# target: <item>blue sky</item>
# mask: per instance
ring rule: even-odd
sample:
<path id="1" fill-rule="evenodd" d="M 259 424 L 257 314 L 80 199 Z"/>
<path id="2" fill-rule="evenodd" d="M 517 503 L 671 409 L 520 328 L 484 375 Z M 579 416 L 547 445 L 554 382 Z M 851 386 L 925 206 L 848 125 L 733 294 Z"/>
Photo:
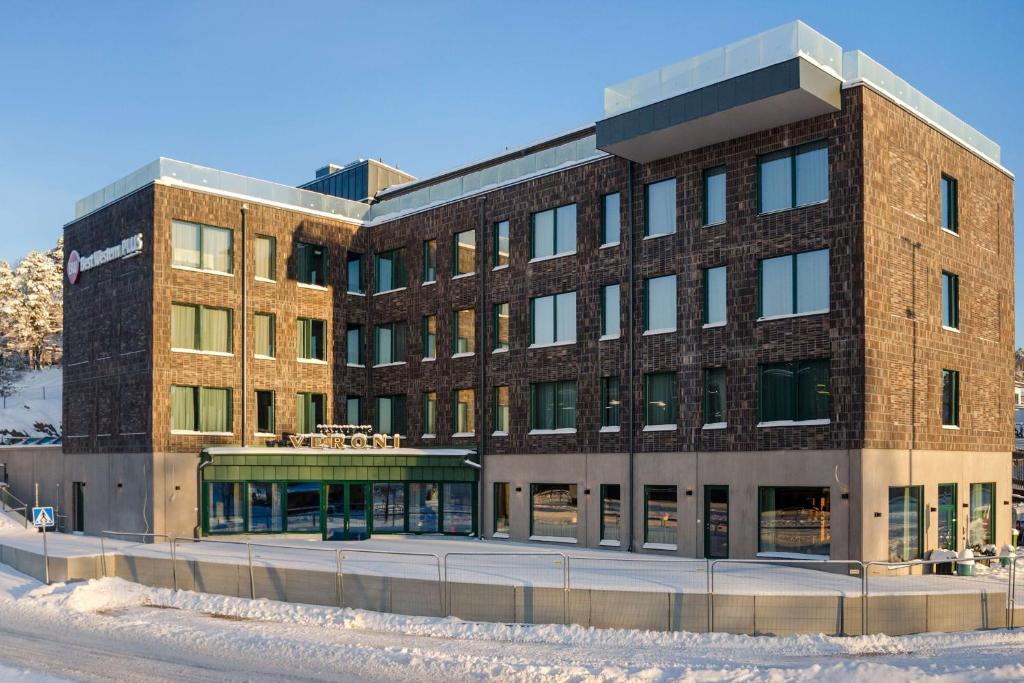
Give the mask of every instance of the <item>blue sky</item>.
<path id="1" fill-rule="evenodd" d="M 602 87 L 800 17 L 847 49 L 862 49 L 1001 145 L 1004 167 L 1024 174 L 1024 144 L 1019 113 L 1024 110 L 1024 70 L 1020 57 L 1020 36 L 1024 34 L 1024 2 L 891 2 L 613 3 L 544 1 L 508 3 L 426 2 L 6 3 L 0 10 L 0 257 L 14 262 L 30 249 L 49 246 L 72 215 L 75 201 L 161 155 L 291 184 L 303 183 L 320 165 L 363 157 L 379 157 L 420 177 L 598 119 L 602 111 Z M 1024 344 L 1024 249 L 1017 235 L 1017 341 Z"/>

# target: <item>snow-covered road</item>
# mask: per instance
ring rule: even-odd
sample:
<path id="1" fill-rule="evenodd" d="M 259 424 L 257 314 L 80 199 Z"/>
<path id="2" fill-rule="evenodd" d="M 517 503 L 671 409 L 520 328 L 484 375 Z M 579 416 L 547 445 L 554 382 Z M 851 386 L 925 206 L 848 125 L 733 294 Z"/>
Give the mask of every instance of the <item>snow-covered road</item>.
<path id="1" fill-rule="evenodd" d="M 998 631 L 903 637 L 832 638 L 816 635 L 782 638 L 591 630 L 578 627 L 477 624 L 450 619 L 414 618 L 353 610 L 278 603 L 148 588 L 114 579 L 48 587 L 0 565 L 0 680 L 35 680 L 40 675 L 72 680 L 195 681 L 222 680 L 261 680 L 450 681 L 487 679 L 572 681 L 753 680 L 923 680 L 975 681 L 985 677 L 1015 681 L 1024 678 L 1024 632 Z"/>

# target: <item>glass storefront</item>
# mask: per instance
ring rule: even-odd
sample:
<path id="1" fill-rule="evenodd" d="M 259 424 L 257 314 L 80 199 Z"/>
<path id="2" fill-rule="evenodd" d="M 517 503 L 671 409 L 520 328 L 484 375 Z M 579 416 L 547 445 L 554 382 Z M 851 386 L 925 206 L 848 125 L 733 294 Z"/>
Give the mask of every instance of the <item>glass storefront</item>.
<path id="1" fill-rule="evenodd" d="M 676 486 L 654 485 L 644 487 L 646 513 L 645 517 L 644 544 L 650 547 L 675 548 L 677 544 L 678 516 L 678 494 Z"/>
<path id="2" fill-rule="evenodd" d="M 216 482 L 210 486 L 208 502 L 209 516 L 209 527 L 211 531 L 225 533 L 238 533 L 244 531 L 244 512 L 242 490 L 242 484 L 229 482 Z"/>
<path id="3" fill-rule="evenodd" d="M 293 532 L 320 533 L 321 495 L 321 485 L 317 482 L 287 483 L 286 514 L 287 530 Z"/>
<path id="4" fill-rule="evenodd" d="M 903 562 L 922 558 L 923 512 L 922 502 L 923 490 L 919 485 L 909 487 L 889 487 L 888 552 L 890 562 Z"/>
<path id="5" fill-rule="evenodd" d="M 474 515 L 473 496 L 475 485 L 470 483 L 444 483 L 443 488 L 443 532 L 451 534 L 470 534 L 473 530 L 473 519 Z"/>
<path id="6" fill-rule="evenodd" d="M 253 532 L 280 532 L 283 528 L 283 521 L 279 513 L 280 507 L 280 487 L 278 483 L 254 482 L 249 484 L 249 530 Z"/>
<path id="7" fill-rule="evenodd" d="M 576 484 L 531 484 L 531 536 L 555 538 L 577 539 L 577 512 L 578 500 Z"/>
<path id="8" fill-rule="evenodd" d="M 967 545 L 977 551 L 987 545 L 994 543 L 995 534 L 994 523 L 994 513 L 995 483 L 974 483 L 970 485 L 969 520 Z"/>
<path id="9" fill-rule="evenodd" d="M 783 553 L 829 557 L 831 536 L 830 529 L 830 490 L 826 487 L 761 487 L 759 491 L 759 553 Z"/>
<path id="10" fill-rule="evenodd" d="M 373 488 L 373 501 L 372 524 L 374 532 L 405 532 L 405 485 L 401 483 L 374 483 Z"/>

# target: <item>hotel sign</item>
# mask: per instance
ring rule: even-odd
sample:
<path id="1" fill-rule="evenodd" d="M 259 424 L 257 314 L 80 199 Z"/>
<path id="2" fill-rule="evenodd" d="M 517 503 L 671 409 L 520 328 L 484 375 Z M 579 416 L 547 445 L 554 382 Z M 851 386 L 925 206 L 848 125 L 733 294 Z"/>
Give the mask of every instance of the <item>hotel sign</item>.
<path id="1" fill-rule="evenodd" d="M 363 430 L 372 430 L 371 426 L 357 425 L 318 425 L 318 433 L 312 434 L 288 434 L 288 442 L 291 447 L 306 447 L 326 449 L 376 449 L 399 448 L 401 444 L 401 436 L 397 434 L 392 435 L 368 432 Z"/>
<path id="2" fill-rule="evenodd" d="M 75 249 L 69 254 L 66 266 L 66 274 L 71 285 L 76 284 L 82 272 L 105 264 L 115 260 L 133 257 L 141 253 L 143 249 L 143 237 L 142 232 L 122 240 L 119 244 L 103 249 L 97 250 L 83 257 Z"/>

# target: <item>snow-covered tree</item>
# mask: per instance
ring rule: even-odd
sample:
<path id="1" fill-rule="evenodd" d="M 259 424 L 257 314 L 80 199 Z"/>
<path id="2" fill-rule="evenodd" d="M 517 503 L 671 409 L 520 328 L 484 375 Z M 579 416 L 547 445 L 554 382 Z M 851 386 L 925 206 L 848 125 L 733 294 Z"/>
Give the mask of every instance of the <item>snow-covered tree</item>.
<path id="1" fill-rule="evenodd" d="M 31 368 L 41 368 L 47 347 L 59 340 L 62 329 L 63 261 L 63 244 L 61 239 L 55 248 L 45 252 L 32 251 L 20 262 L 14 272 L 15 292 L 8 305 L 9 311 L 6 328 L 7 332 L 6 344 L 8 348 L 23 353 Z"/>
<path id="2" fill-rule="evenodd" d="M 0 261 L 0 349 L 6 344 L 13 322 L 13 303 L 18 297 L 18 290 L 14 273 L 7 261 Z"/>

